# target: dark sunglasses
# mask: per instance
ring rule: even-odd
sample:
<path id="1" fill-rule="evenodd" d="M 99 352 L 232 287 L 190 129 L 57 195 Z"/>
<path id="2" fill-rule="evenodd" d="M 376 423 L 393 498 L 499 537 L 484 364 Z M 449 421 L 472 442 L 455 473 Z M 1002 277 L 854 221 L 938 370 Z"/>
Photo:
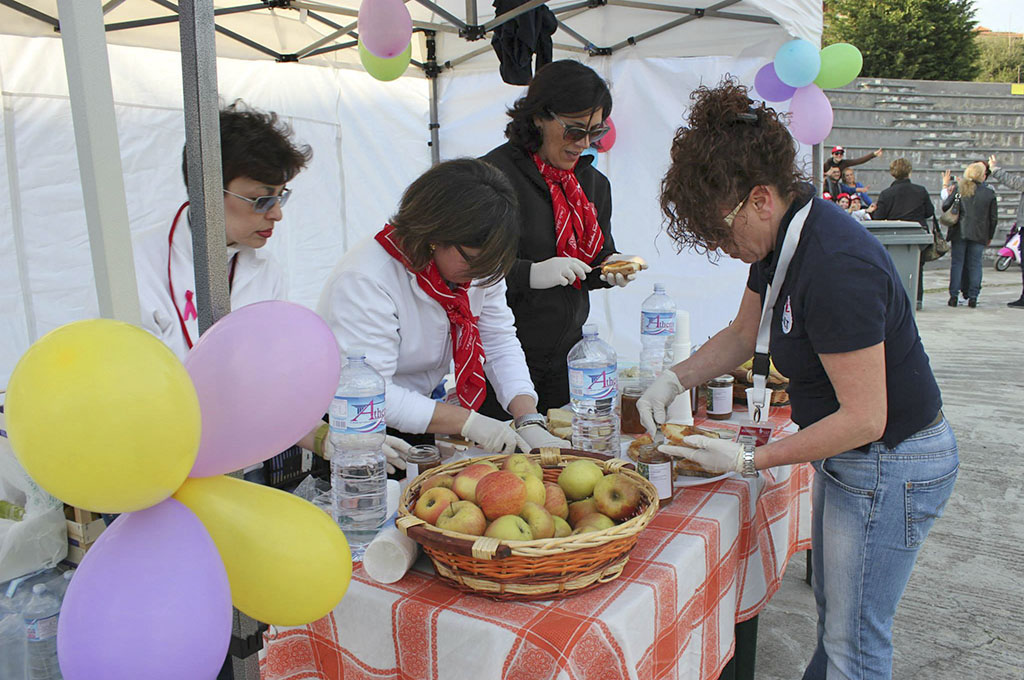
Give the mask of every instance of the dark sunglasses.
<path id="1" fill-rule="evenodd" d="M 254 211 L 259 214 L 266 213 L 278 204 L 283 208 L 287 202 L 291 194 L 291 190 L 285 187 L 279 195 L 271 195 L 263 196 L 253 199 L 231 192 L 225 189 L 224 193 L 235 197 L 245 201 L 251 204 Z"/>
<path id="2" fill-rule="evenodd" d="M 568 124 L 562 120 L 552 112 L 552 117 L 563 126 L 563 139 L 572 142 L 577 142 L 582 140 L 587 137 L 591 143 L 597 142 L 610 131 L 610 127 L 603 124 L 601 124 L 589 129 L 581 126 Z"/>

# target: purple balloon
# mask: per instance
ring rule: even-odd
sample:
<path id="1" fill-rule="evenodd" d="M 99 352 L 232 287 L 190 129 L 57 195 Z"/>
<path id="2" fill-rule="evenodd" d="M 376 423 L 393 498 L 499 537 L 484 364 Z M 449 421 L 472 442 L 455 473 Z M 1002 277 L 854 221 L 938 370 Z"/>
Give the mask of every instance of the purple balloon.
<path id="1" fill-rule="evenodd" d="M 789 129 L 794 138 L 802 143 L 811 145 L 819 143 L 827 137 L 833 125 L 833 110 L 825 93 L 817 86 L 812 84 L 797 89 L 790 106 L 790 116 Z"/>
<path id="2" fill-rule="evenodd" d="M 337 342 L 328 325 L 312 311 L 297 304 L 281 301 L 267 301 L 245 306 L 226 315 L 204 333 L 185 358 L 184 364 L 192 378 L 198 395 L 202 420 L 202 430 L 198 455 L 189 476 L 204 477 L 219 475 L 261 462 L 293 445 L 317 425 L 328 408 L 337 388 L 340 372 L 340 358 Z"/>
<path id="3" fill-rule="evenodd" d="M 396 57 L 405 51 L 411 40 L 413 26 L 411 16 L 403 0 L 362 0 L 358 12 L 358 24 L 359 40 L 367 50 L 379 58 L 388 59 Z"/>
<path id="4" fill-rule="evenodd" d="M 122 515 L 103 533 L 86 555 L 68 587 L 58 622 L 57 648 L 60 667 L 65 680 L 146 680 L 215 679 L 227 653 L 232 628 L 232 606 L 228 577 L 213 540 L 196 515 L 172 497 L 148 509 Z"/>
<path id="5" fill-rule="evenodd" d="M 759 69 L 755 77 L 754 86 L 756 91 L 765 101 L 774 102 L 780 102 L 791 98 L 797 89 L 784 83 L 778 78 L 774 66 L 774 62 L 770 62 Z"/>

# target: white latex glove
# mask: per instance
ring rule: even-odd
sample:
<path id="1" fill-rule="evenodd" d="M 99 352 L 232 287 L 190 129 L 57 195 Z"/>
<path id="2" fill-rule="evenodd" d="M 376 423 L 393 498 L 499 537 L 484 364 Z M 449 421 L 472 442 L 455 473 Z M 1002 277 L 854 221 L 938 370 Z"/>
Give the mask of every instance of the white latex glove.
<path id="1" fill-rule="evenodd" d="M 667 409 L 684 390 L 675 373 L 669 369 L 661 373 L 637 401 L 636 406 L 642 425 L 652 437 L 656 434 L 658 424 L 666 422 Z"/>
<path id="2" fill-rule="evenodd" d="M 531 289 L 545 289 L 573 284 L 576 280 L 583 278 L 593 269 L 581 260 L 571 257 L 554 257 L 543 261 L 531 264 L 529 283 Z"/>
<path id="3" fill-rule="evenodd" d="M 413 447 L 400 438 L 386 435 L 382 450 L 386 458 L 386 468 L 387 474 L 394 474 L 397 469 L 406 469 L 406 463 L 402 454 L 407 452 Z M 324 450 L 322 457 L 329 461 L 332 459 L 334 452 L 334 447 L 328 436 L 324 441 Z"/>
<path id="4" fill-rule="evenodd" d="M 666 412 L 666 422 L 676 424 L 693 426 L 693 418 L 689 393 L 685 391 L 677 396 L 669 405 Z"/>
<path id="5" fill-rule="evenodd" d="M 742 473 L 742 469 L 744 450 L 742 445 L 734 441 L 713 438 L 702 435 L 690 435 L 683 438 L 684 443 L 696 448 L 667 445 L 658 446 L 658 450 L 670 456 L 686 458 L 695 462 L 707 471 L 720 473 L 733 472 Z"/>
<path id="6" fill-rule="evenodd" d="M 514 430 L 507 424 L 490 417 L 484 416 L 474 411 L 471 411 L 461 430 L 461 436 L 475 443 L 486 451 L 507 454 L 514 453 L 518 447 L 523 451 L 530 451 L 530 445 Z"/>
<path id="7" fill-rule="evenodd" d="M 599 278 L 608 283 L 619 287 L 623 287 L 636 278 L 636 273 L 625 275 L 618 273 L 614 273 L 606 274 L 602 273 Z M 637 261 L 640 266 L 640 271 L 644 270 L 648 268 L 647 262 L 638 256 L 619 254 L 614 254 L 605 259 L 604 264 L 619 261 Z"/>
<path id="8" fill-rule="evenodd" d="M 556 437 L 540 426 L 535 424 L 525 426 L 518 430 L 518 434 L 523 438 L 532 449 L 546 447 L 571 448 L 570 442 Z"/>

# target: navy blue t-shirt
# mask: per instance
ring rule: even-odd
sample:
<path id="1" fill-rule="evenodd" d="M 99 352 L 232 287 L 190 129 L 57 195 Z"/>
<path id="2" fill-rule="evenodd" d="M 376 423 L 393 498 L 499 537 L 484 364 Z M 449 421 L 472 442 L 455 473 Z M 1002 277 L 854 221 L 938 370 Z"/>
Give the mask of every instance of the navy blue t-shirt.
<path id="1" fill-rule="evenodd" d="M 941 396 L 920 339 L 906 291 L 886 249 L 872 234 L 835 204 L 806 194 L 797 197 L 782 220 L 774 252 L 750 267 L 747 286 L 763 298 L 774 273 L 777 255 L 794 214 L 810 200 L 814 200 L 773 311 L 769 350 L 778 369 L 790 379 L 789 391 L 793 421 L 804 428 L 838 410 L 838 400 L 818 355 L 847 352 L 870 347 L 884 341 L 888 420 L 882 440 L 891 448 L 931 423 L 941 406 Z"/>

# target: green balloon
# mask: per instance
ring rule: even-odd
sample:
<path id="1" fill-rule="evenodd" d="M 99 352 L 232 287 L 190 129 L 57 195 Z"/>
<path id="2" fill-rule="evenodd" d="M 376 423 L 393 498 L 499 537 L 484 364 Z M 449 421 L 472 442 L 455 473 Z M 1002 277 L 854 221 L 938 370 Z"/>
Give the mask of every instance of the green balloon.
<path id="1" fill-rule="evenodd" d="M 813 82 L 822 89 L 839 88 L 853 81 L 860 73 L 863 63 L 863 58 L 859 49 L 850 43 L 837 43 L 828 46 L 820 51 L 821 65 L 819 73 Z"/>
<path id="2" fill-rule="evenodd" d="M 391 58 L 384 58 L 378 57 L 372 53 L 359 40 L 358 49 L 360 60 L 367 73 L 381 81 L 392 81 L 403 75 L 410 63 L 411 57 L 411 42 L 401 54 Z"/>

